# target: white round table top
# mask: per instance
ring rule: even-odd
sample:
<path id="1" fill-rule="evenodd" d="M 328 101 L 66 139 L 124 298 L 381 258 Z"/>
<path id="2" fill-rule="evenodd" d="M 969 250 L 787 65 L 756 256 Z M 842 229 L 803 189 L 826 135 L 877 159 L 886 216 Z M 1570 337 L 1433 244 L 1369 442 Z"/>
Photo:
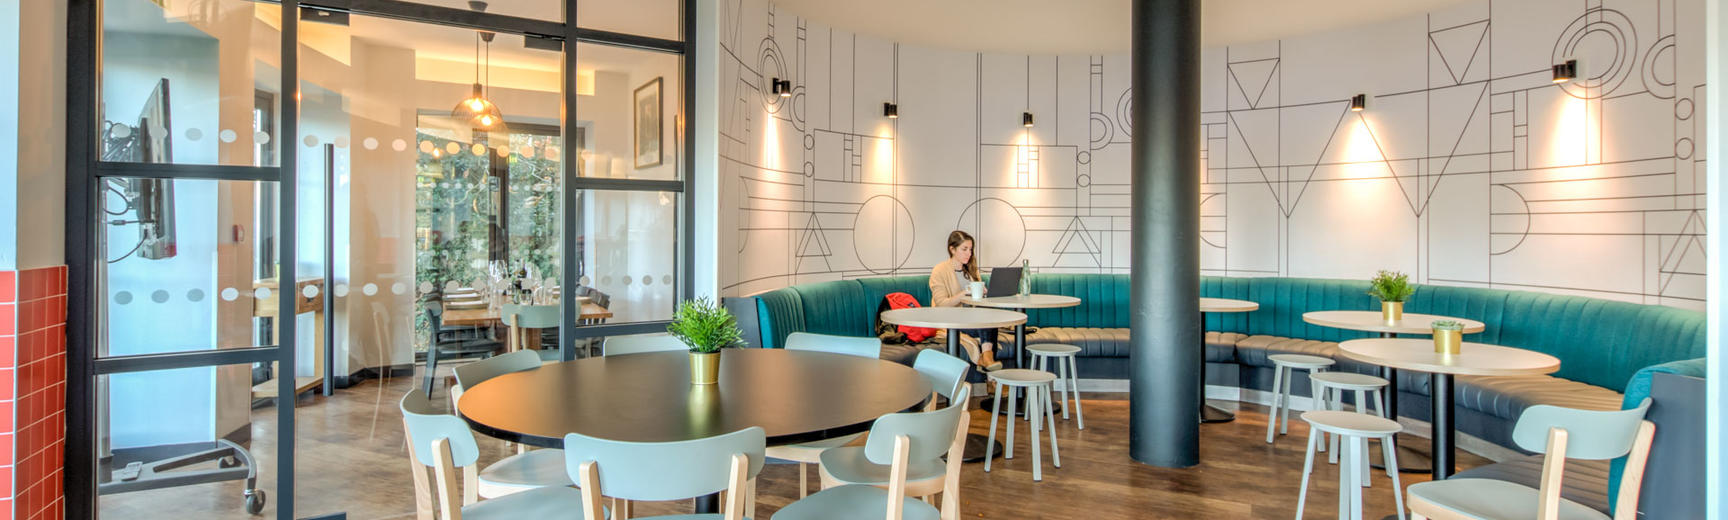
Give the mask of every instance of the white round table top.
<path id="1" fill-rule="evenodd" d="M 1019 312 L 999 309 L 972 307 L 920 307 L 885 311 L 880 316 L 884 322 L 899 325 L 945 329 L 972 329 L 1005 327 L 1024 323 L 1027 319 L 1026 315 Z"/>
<path id="2" fill-rule="evenodd" d="M 1036 309 L 1074 307 L 1080 305 L 1082 300 L 1076 297 L 1059 295 L 1039 294 L 990 297 L 975 299 L 968 297 L 963 298 L 961 302 L 970 306 L 1009 309 Z"/>
<path id="3" fill-rule="evenodd" d="M 1432 334 L 1431 322 L 1442 320 L 1452 320 L 1463 324 L 1463 333 L 1469 334 L 1482 332 L 1485 328 L 1485 323 L 1467 319 L 1436 315 L 1404 313 L 1401 320 L 1390 324 L 1383 320 L 1381 311 L 1316 311 L 1303 314 L 1304 321 L 1311 324 L 1344 329 L 1372 332 L 1411 334 Z"/>
<path id="4" fill-rule="evenodd" d="M 1455 355 L 1436 354 L 1432 339 L 1392 338 L 1369 338 L 1341 342 L 1339 349 L 1344 356 L 1357 361 L 1393 368 L 1443 374 L 1489 376 L 1550 374 L 1560 369 L 1560 360 L 1550 355 L 1534 351 L 1502 346 L 1465 342 L 1461 344 L 1460 353 Z"/>
<path id="5" fill-rule="evenodd" d="M 1203 297 L 1199 299 L 1200 312 L 1251 312 L 1259 309 L 1259 303 L 1251 301 L 1231 299 Z"/>

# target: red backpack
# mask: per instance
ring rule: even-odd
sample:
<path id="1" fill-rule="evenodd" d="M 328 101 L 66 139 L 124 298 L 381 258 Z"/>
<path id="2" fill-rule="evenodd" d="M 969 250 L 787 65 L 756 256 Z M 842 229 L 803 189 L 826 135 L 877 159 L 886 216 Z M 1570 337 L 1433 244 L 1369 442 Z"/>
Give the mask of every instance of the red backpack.
<path id="1" fill-rule="evenodd" d="M 891 309 L 917 308 L 921 306 L 916 298 L 907 293 L 897 292 L 885 295 L 885 299 Z M 914 343 L 922 342 L 936 335 L 938 330 L 931 328 L 908 326 L 900 325 L 897 329 L 905 335 L 908 340 Z"/>

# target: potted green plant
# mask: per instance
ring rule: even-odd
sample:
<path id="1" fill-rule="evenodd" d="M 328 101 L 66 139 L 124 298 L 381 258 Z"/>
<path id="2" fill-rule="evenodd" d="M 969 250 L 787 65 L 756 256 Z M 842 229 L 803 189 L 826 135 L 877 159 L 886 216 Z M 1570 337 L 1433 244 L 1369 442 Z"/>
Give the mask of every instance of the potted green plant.
<path id="1" fill-rule="evenodd" d="M 667 330 L 672 335 L 687 345 L 690 357 L 691 383 L 700 385 L 717 383 L 721 350 L 741 343 L 742 331 L 738 328 L 735 317 L 728 311 L 711 299 L 705 297 L 681 302 Z"/>
<path id="2" fill-rule="evenodd" d="M 1402 318 L 1403 304 L 1416 290 L 1416 286 L 1409 281 L 1408 275 L 1400 272 L 1381 270 L 1370 280 L 1371 288 L 1367 294 L 1381 299 L 1383 319 L 1389 324 L 1398 323 Z"/>
<path id="3" fill-rule="evenodd" d="M 1438 320 L 1431 323 L 1432 334 L 1436 353 L 1448 355 L 1458 355 L 1461 350 L 1461 336 L 1463 329 L 1463 324 L 1455 320 Z"/>

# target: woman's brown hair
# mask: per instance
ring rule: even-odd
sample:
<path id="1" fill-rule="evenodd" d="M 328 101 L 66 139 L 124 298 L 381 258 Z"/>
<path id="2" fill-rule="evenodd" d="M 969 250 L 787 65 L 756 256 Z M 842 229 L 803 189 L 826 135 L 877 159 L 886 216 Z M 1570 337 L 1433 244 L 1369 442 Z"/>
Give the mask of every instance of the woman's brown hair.
<path id="1" fill-rule="evenodd" d="M 954 251 L 965 242 L 969 241 L 973 242 L 974 248 L 968 262 L 962 266 L 962 270 L 967 278 L 973 281 L 981 281 L 978 268 L 978 245 L 972 236 L 961 230 L 955 230 L 948 235 L 947 244 L 947 251 L 951 259 L 954 255 Z"/>

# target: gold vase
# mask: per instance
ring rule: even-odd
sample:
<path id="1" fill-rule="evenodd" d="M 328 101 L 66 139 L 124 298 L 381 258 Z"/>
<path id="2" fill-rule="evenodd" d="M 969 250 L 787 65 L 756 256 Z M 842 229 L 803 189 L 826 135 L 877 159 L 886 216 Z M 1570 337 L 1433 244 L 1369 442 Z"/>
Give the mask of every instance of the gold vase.
<path id="1" fill-rule="evenodd" d="M 689 352 L 691 384 L 704 385 L 717 384 L 720 362 L 720 352 L 705 353 Z"/>
<path id="2" fill-rule="evenodd" d="M 1394 324 L 1402 320 L 1403 312 L 1403 302 L 1398 302 L 1382 301 L 1382 312 L 1383 320 L 1388 324 Z"/>
<path id="3" fill-rule="evenodd" d="M 1440 354 L 1449 355 L 1458 355 L 1461 351 L 1461 330 L 1437 329 L 1432 330 L 1435 352 Z"/>

